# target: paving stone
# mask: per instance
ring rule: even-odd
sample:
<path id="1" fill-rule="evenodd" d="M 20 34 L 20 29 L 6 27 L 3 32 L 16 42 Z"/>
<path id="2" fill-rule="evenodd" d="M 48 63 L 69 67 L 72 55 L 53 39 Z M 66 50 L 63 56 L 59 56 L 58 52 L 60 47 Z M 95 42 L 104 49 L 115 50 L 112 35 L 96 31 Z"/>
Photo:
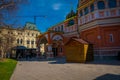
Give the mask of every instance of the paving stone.
<path id="1" fill-rule="evenodd" d="M 42 60 L 43 61 L 38 60 L 40 61 L 18 61 L 16 68 L 10 80 L 120 80 L 120 67 L 119 62 L 116 62 L 116 65 L 105 64 L 89 63 L 84 64 L 80 63 L 67 63 L 61 60 L 59 62 L 57 59 L 55 63 L 55 60 L 49 60 L 51 61 L 47 60 L 48 61 Z M 60 62 L 61 61 L 63 62 Z"/>

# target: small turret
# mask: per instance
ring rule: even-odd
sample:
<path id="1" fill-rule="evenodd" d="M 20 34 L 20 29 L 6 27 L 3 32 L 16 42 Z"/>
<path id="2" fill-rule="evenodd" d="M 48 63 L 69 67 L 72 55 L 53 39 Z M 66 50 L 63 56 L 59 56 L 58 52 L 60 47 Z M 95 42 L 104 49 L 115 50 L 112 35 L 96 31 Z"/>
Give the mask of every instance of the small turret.
<path id="1" fill-rule="evenodd" d="M 67 14 L 66 19 L 70 18 L 76 15 L 76 14 L 72 9 L 70 13 L 68 13 L 68 16 Z"/>

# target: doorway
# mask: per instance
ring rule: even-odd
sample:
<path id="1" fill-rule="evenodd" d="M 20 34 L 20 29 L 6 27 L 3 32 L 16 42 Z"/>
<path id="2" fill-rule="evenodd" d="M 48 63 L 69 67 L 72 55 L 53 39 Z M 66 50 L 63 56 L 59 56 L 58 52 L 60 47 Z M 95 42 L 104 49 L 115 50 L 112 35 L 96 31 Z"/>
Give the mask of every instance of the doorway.
<path id="1" fill-rule="evenodd" d="M 58 56 L 58 49 L 56 48 L 52 48 L 53 56 L 56 57 Z"/>

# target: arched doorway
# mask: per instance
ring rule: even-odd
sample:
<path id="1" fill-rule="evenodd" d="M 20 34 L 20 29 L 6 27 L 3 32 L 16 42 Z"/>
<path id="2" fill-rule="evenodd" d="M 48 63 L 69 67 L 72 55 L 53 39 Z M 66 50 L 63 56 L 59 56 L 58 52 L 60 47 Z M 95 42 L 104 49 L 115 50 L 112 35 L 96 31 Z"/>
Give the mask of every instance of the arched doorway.
<path id="1" fill-rule="evenodd" d="M 58 47 L 57 43 L 53 43 L 52 46 L 52 48 L 53 56 L 56 57 L 58 56 Z"/>
<path id="2" fill-rule="evenodd" d="M 60 34 L 55 34 L 52 38 L 52 49 L 53 55 L 54 57 L 58 57 L 63 56 L 64 52 L 63 51 L 63 36 Z"/>
<path id="3" fill-rule="evenodd" d="M 42 37 L 44 38 L 40 38 L 38 48 L 39 48 L 38 51 L 39 51 L 38 54 L 39 52 L 38 56 L 46 56 L 46 46 L 48 42 L 46 38 L 47 37 Z"/>
<path id="4" fill-rule="evenodd" d="M 61 56 L 63 53 L 63 42 L 64 38 L 63 38 L 62 34 L 50 33 L 49 33 L 39 36 L 37 44 L 38 50 L 38 54 L 40 54 L 40 56 L 45 55 L 46 58 L 50 58 L 57 57 Z"/>

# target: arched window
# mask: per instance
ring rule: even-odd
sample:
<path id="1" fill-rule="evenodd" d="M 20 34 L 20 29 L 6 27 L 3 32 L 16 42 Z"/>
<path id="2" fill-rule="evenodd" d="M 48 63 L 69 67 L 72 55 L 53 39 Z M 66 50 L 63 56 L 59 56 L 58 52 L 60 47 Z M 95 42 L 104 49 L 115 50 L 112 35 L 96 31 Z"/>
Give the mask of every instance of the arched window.
<path id="1" fill-rule="evenodd" d="M 74 20 L 70 20 L 68 24 L 68 26 L 74 25 Z"/>
<path id="2" fill-rule="evenodd" d="M 102 10 L 100 9 L 105 9 L 105 5 L 104 1 L 98 1 L 97 5 L 98 7 L 98 9 Z"/>
<path id="3" fill-rule="evenodd" d="M 34 40 L 30 42 L 32 43 L 30 44 L 34 44 Z"/>
<path id="4" fill-rule="evenodd" d="M 94 10 L 94 4 L 91 4 L 90 7 L 90 11 L 93 12 Z"/>
<path id="5" fill-rule="evenodd" d="M 32 33 L 32 36 L 34 36 L 34 33 Z"/>
<path id="6" fill-rule="evenodd" d="M 83 16 L 83 13 L 81 9 L 80 13 L 80 17 Z"/>
<path id="7" fill-rule="evenodd" d="M 20 43 L 22 44 L 23 40 L 21 39 Z"/>
<path id="8" fill-rule="evenodd" d="M 109 40 L 110 42 L 114 42 L 113 34 L 109 34 Z"/>
<path id="9" fill-rule="evenodd" d="M 19 39 L 17 39 L 17 43 L 19 44 Z"/>
<path id="10" fill-rule="evenodd" d="M 85 15 L 89 13 L 88 7 L 87 7 L 84 9 Z"/>
<path id="11" fill-rule="evenodd" d="M 108 4 L 109 8 L 114 8 L 118 5 L 117 4 L 116 0 L 108 0 Z"/>
<path id="12" fill-rule="evenodd" d="M 30 42 L 31 41 L 27 40 L 27 44 L 30 44 Z"/>

